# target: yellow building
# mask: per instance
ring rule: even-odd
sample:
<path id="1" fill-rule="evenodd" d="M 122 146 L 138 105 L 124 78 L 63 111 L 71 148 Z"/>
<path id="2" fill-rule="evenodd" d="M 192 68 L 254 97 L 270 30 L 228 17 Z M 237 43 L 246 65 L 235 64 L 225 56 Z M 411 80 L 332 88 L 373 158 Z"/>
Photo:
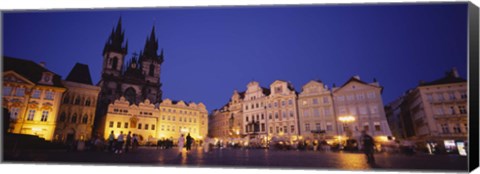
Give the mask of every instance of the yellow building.
<path id="1" fill-rule="evenodd" d="M 36 135 L 47 140 L 52 140 L 54 135 L 55 125 L 62 95 L 65 89 L 61 82 L 60 76 L 45 68 L 43 64 L 37 64 L 32 61 L 8 57 L 4 57 L 3 86 L 3 92 L 2 99 L 3 107 L 9 109 L 11 121 L 9 132 L 14 133 Z"/>
<path id="2" fill-rule="evenodd" d="M 68 90 L 63 94 L 62 103 L 60 106 L 59 116 L 57 120 L 57 124 L 55 132 L 55 139 L 64 142 L 71 142 L 75 140 L 87 140 L 91 138 L 92 134 L 96 106 L 98 94 L 100 90 L 100 87 L 94 86 L 92 82 L 89 70 L 88 65 L 77 63 L 67 77 L 65 81 L 61 81 Z"/>
<path id="3" fill-rule="evenodd" d="M 130 105 L 128 101 L 122 96 L 120 99 L 109 105 L 105 123 L 104 136 L 107 139 L 111 131 L 114 131 L 115 138 L 119 135 L 121 131 L 125 134 L 129 132 L 139 135 L 140 143 L 156 142 L 156 140 L 165 138 L 175 140 L 182 134 L 186 135 L 189 133 L 196 140 L 201 140 L 208 134 L 208 120 L 206 106 L 202 103 L 196 104 L 192 102 L 187 104 L 182 101 L 171 101 L 170 99 L 166 99 L 161 103 L 154 105 L 147 98 L 144 102 L 140 102 L 138 106 L 134 104 Z"/>

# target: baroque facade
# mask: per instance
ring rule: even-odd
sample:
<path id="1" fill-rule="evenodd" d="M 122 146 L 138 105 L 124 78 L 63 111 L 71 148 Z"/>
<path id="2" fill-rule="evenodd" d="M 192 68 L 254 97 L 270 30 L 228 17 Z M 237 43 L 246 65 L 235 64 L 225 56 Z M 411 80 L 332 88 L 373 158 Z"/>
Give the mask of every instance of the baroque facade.
<path id="1" fill-rule="evenodd" d="M 243 101 L 245 92 L 239 92 L 236 90 L 234 90 L 229 102 L 224 106 L 220 109 L 215 109 L 209 117 L 209 136 L 217 138 L 221 140 L 227 140 L 233 138 L 237 138 L 241 137 L 244 133 L 245 129 L 244 128 L 243 105 Z"/>
<path id="2" fill-rule="evenodd" d="M 49 141 L 53 139 L 56 125 L 57 115 L 63 93 L 67 88 L 62 84 L 60 76 L 45 68 L 45 63 L 38 64 L 32 61 L 8 57 L 4 57 L 3 82 L 3 92 L 2 99 L 3 107 L 8 109 L 11 121 L 9 129 L 9 133 L 36 135 Z"/>
<path id="3" fill-rule="evenodd" d="M 86 140 L 90 139 L 92 135 L 97 99 L 100 88 L 93 85 L 89 70 L 88 65 L 77 63 L 66 78 L 62 83 L 67 89 L 63 95 L 55 132 L 55 139 L 64 142 L 71 142 L 77 140 Z"/>

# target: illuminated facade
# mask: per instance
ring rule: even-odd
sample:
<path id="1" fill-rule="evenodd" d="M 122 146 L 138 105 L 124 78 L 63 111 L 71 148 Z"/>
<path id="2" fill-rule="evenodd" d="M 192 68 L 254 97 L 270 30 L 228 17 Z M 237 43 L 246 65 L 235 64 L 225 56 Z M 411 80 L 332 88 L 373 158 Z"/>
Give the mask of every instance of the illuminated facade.
<path id="1" fill-rule="evenodd" d="M 296 139 L 299 134 L 298 124 L 297 105 L 297 94 L 295 90 L 292 85 L 288 82 L 280 80 L 276 80 L 270 85 L 271 93 L 268 97 L 266 104 L 266 109 L 268 117 L 268 132 L 270 137 L 275 137 L 284 138 L 288 140 Z"/>
<path id="2" fill-rule="evenodd" d="M 55 140 L 66 142 L 71 142 L 77 140 L 87 140 L 91 138 L 93 127 L 93 123 L 95 115 L 96 105 L 98 95 L 100 88 L 93 85 L 89 70 L 88 65 L 77 63 L 67 77 L 62 83 L 68 90 L 63 93 L 62 102 L 60 106 L 59 116 L 57 120 L 57 124 L 55 132 Z"/>
<path id="3" fill-rule="evenodd" d="M 247 88 L 244 95 L 242 112 L 243 116 L 243 128 L 244 128 L 242 133 L 245 135 L 251 135 L 252 138 L 257 137 L 262 138 L 267 136 L 267 129 L 266 108 L 267 97 L 270 93 L 269 89 L 261 87 L 258 82 L 254 81 L 248 83 Z"/>
<path id="4" fill-rule="evenodd" d="M 242 103 L 244 96 L 245 92 L 239 92 L 235 89 L 228 103 L 220 109 L 214 110 L 209 118 L 209 136 L 217 138 L 222 140 L 226 140 L 232 138 L 239 138 L 243 135 L 244 128 L 243 130 L 244 124 L 243 126 L 244 121 Z"/>
<path id="5" fill-rule="evenodd" d="M 214 110 L 209 118 L 209 131 L 208 135 L 220 139 L 225 140 L 231 137 L 230 124 L 230 112 L 226 110 L 226 106 L 225 105 L 222 109 L 218 110 Z"/>
<path id="6" fill-rule="evenodd" d="M 333 111 L 333 102 L 330 90 L 320 81 L 313 80 L 305 84 L 302 88 L 302 92 L 298 96 L 298 104 L 299 118 L 300 134 L 304 138 L 308 140 L 329 140 L 334 139 L 337 134 L 336 122 L 336 118 Z"/>
<path id="7" fill-rule="evenodd" d="M 132 105 L 127 101 L 125 97 L 121 97 L 120 99 L 109 105 L 105 124 L 104 137 L 107 138 L 112 130 L 117 137 L 121 131 L 126 135 L 129 131 L 133 134 L 139 135 L 141 143 L 152 142 L 156 142 L 156 140 L 166 138 L 176 140 L 181 134 L 185 135 L 189 133 L 196 140 L 201 140 L 208 134 L 208 113 L 204 104 L 202 103 L 196 104 L 192 102 L 187 104 L 182 101 L 172 101 L 169 99 L 165 99 L 162 103 L 154 104 L 147 99 L 137 105 Z"/>
<path id="8" fill-rule="evenodd" d="M 59 76 L 44 67 L 44 64 L 37 64 L 31 61 L 16 58 L 4 57 L 3 84 L 3 92 L 2 99 L 3 107 L 9 109 L 11 121 L 9 132 L 14 133 L 36 135 L 47 140 L 53 140 L 58 111 L 63 92 L 66 90 L 62 84 Z"/>
<path id="9" fill-rule="evenodd" d="M 373 83 L 368 83 L 361 81 L 359 76 L 354 76 L 348 80 L 345 84 L 340 87 L 334 87 L 332 91 L 334 103 L 334 107 L 336 115 L 337 125 L 339 135 L 349 137 L 347 138 L 359 139 L 362 130 L 364 130 L 370 135 L 380 141 L 385 140 L 387 136 L 392 136 L 386 117 L 384 109 L 384 105 L 382 100 L 381 95 L 383 89 L 375 79 Z"/>

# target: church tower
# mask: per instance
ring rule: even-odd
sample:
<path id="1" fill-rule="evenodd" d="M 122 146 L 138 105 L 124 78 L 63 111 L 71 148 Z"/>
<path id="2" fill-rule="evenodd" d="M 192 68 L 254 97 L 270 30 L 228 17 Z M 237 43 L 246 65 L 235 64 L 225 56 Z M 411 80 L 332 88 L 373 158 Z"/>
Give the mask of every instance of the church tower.
<path id="1" fill-rule="evenodd" d="M 158 40 L 155 35 L 155 27 L 153 27 L 150 36 L 146 40 L 145 46 L 143 52 L 141 52 L 139 62 L 141 66 L 141 69 L 145 79 L 145 85 L 142 91 L 142 98 L 147 99 L 147 98 L 152 102 L 156 103 L 157 102 L 161 102 L 162 94 L 160 78 L 161 69 L 161 65 L 164 61 L 163 52 L 163 48 L 159 55 L 158 52 Z"/>
<path id="2" fill-rule="evenodd" d="M 124 43 L 124 31 L 122 31 L 121 17 L 118 22 L 117 26 L 115 30 L 112 27 L 112 31 L 104 47 L 103 52 L 103 57 L 102 76 L 112 76 L 119 77 L 121 74 L 124 60 L 127 53 L 128 46 L 128 42 Z"/>

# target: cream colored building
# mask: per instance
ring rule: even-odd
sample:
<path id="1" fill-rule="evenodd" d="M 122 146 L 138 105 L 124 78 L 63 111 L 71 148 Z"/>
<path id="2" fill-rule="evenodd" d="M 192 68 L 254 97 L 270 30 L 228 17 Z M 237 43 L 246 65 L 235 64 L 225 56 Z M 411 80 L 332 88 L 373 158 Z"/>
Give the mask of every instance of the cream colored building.
<path id="1" fill-rule="evenodd" d="M 182 133 L 185 137 L 189 133 L 196 140 L 202 140 L 208 134 L 208 113 L 204 104 L 202 103 L 196 104 L 192 102 L 187 104 L 182 101 L 172 101 L 169 99 L 165 99 L 162 103 L 154 105 L 148 99 L 143 102 L 140 102 L 138 106 L 134 104 L 130 106 L 128 101 L 123 96 L 120 99 L 109 105 L 106 119 L 104 137 L 107 138 L 112 130 L 117 137 L 121 130 L 126 135 L 129 131 L 133 134 L 138 134 L 140 138 L 140 143 L 152 142 L 153 144 L 156 140 L 165 138 L 176 140 Z"/>
<path id="2" fill-rule="evenodd" d="M 43 64 L 37 64 L 32 61 L 8 57 L 4 57 L 3 83 L 2 92 L 3 92 L 2 99 L 3 107 L 7 108 L 10 113 L 11 122 L 9 132 L 14 133 L 36 135 L 49 141 L 53 139 L 60 102 L 65 88 L 61 83 L 60 76 L 45 68 Z"/>
<path id="3" fill-rule="evenodd" d="M 381 95 L 383 89 L 375 79 L 373 83 L 368 83 L 361 80 L 359 76 L 354 76 L 348 80 L 345 84 L 340 87 L 334 87 L 332 90 L 334 102 L 334 106 L 337 122 L 338 134 L 347 138 L 359 139 L 361 131 L 364 130 L 378 141 L 382 141 L 387 140 L 387 137 L 392 135 L 385 115 L 384 106 Z M 354 118 L 352 119 L 344 119 L 346 118 Z"/>
<path id="4" fill-rule="evenodd" d="M 224 106 L 222 109 L 218 110 L 214 110 L 211 115 L 209 121 L 209 131 L 208 135 L 221 140 L 227 140 L 231 137 L 230 120 L 230 112 L 225 108 L 228 106 Z"/>
<path id="5" fill-rule="evenodd" d="M 333 102 L 330 89 L 320 81 L 312 80 L 305 84 L 302 88 L 302 92 L 298 96 L 298 107 L 299 117 L 300 135 L 304 138 L 308 140 L 330 140 L 334 139 L 337 134 L 337 129 L 336 118 L 333 111 Z"/>
<path id="6" fill-rule="evenodd" d="M 242 132 L 244 131 L 243 126 L 243 121 L 244 119 L 242 114 L 243 112 L 242 105 L 243 98 L 245 91 L 240 93 L 235 89 L 228 103 L 221 108 L 222 109 L 217 109 L 213 111 L 209 119 L 209 136 L 222 140 L 229 141 L 234 138 L 239 138 L 243 135 Z"/>
<path id="7" fill-rule="evenodd" d="M 267 129 L 266 108 L 267 97 L 271 90 L 261 87 L 257 81 L 253 81 L 247 84 L 247 89 L 244 94 L 242 114 L 243 114 L 243 130 L 242 134 L 251 136 L 251 138 L 257 138 L 263 139 L 267 137 Z"/>
<path id="8" fill-rule="evenodd" d="M 270 138 L 274 137 L 282 139 L 291 140 L 297 140 L 299 133 L 298 120 L 297 99 L 297 95 L 295 90 L 292 85 L 288 82 L 280 80 L 275 80 L 270 86 L 271 93 L 268 97 L 266 103 L 266 110 L 268 122 L 268 133 Z"/>
<path id="9" fill-rule="evenodd" d="M 77 63 L 67 77 L 62 83 L 67 89 L 62 98 L 62 102 L 60 106 L 59 116 L 57 120 L 57 124 L 55 132 L 55 140 L 66 142 L 71 142 L 75 140 L 89 140 L 92 135 L 97 99 L 100 89 L 101 88 L 93 85 L 89 71 L 88 65 Z"/>

